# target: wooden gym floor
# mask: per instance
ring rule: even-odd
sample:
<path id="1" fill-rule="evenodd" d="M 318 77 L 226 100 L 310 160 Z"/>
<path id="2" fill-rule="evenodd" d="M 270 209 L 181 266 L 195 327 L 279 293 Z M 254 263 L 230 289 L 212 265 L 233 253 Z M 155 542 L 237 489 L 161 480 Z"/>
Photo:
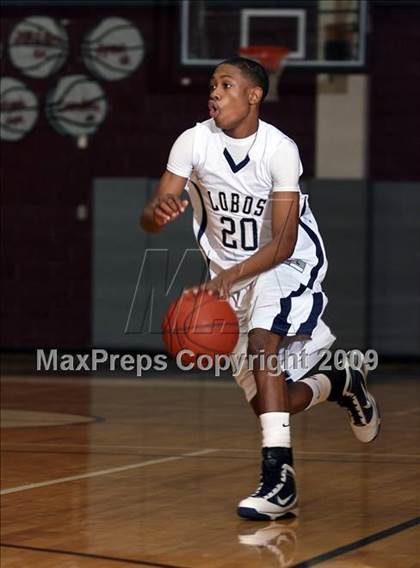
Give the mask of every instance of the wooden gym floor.
<path id="1" fill-rule="evenodd" d="M 240 520 L 235 512 L 237 502 L 256 488 L 259 468 L 259 434 L 257 424 L 236 385 L 221 380 L 165 378 L 103 378 L 11 375 L 3 377 L 2 482 L 2 568 L 123 568 L 129 565 L 180 568 L 234 568 L 295 566 L 411 568 L 420 566 L 419 508 L 420 504 L 419 448 L 420 444 L 420 393 L 418 376 L 398 370 L 384 374 L 376 371 L 373 388 L 384 414 L 381 436 L 372 444 L 364 447 L 353 438 L 344 411 L 329 402 L 293 418 L 293 439 L 300 494 L 300 519 L 271 523 Z"/>

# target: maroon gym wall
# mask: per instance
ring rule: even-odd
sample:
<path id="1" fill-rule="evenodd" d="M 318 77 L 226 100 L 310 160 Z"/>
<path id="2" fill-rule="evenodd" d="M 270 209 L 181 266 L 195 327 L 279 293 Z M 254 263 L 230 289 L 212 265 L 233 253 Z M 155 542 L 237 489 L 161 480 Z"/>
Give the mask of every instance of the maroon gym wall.
<path id="1" fill-rule="evenodd" d="M 207 100 L 208 68 L 182 68 L 179 63 L 179 4 L 126 8 L 3 8 L 2 37 L 7 38 L 12 27 L 22 18 L 32 15 L 45 15 L 60 19 L 68 18 L 71 53 L 68 61 L 57 75 L 44 79 L 25 78 L 12 66 L 6 54 L 3 75 L 20 79 L 38 95 L 42 110 L 34 130 L 22 142 L 2 143 L 2 258 L 3 290 L 1 302 L 2 344 L 3 349 L 29 349 L 37 346 L 71 348 L 89 347 L 91 336 L 91 216 L 85 221 L 76 220 L 76 208 L 80 203 L 90 205 L 92 183 L 95 177 L 158 177 L 164 169 L 169 148 L 178 134 L 196 122 L 207 118 Z M 130 20 L 139 27 L 146 44 L 146 56 L 141 66 L 131 77 L 121 81 L 101 83 L 108 96 L 111 111 L 85 151 L 78 149 L 74 140 L 57 134 L 49 125 L 43 113 L 42 106 L 48 91 L 61 75 L 86 72 L 80 57 L 80 45 L 83 37 L 100 19 L 111 16 L 120 16 Z M 306 176 L 314 176 L 315 77 L 312 73 L 291 73 L 282 80 L 280 103 L 267 105 L 262 117 L 275 124 L 295 139 L 300 148 Z M 189 75 L 193 83 L 187 88 L 180 86 L 180 78 Z"/>
<path id="2" fill-rule="evenodd" d="M 371 5 L 370 67 L 370 116 L 369 133 L 370 177 L 375 180 L 398 181 L 420 181 L 420 34 L 419 30 L 420 14 L 420 6 L 404 0 L 396 3 L 386 2 L 376 2 Z"/>

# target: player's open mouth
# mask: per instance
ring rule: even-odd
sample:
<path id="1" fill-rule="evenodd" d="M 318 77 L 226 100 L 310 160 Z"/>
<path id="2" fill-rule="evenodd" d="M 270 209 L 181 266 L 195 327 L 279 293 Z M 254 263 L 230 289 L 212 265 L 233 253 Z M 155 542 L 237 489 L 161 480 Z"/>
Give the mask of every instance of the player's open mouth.
<path id="1" fill-rule="evenodd" d="M 219 110 L 215 102 L 211 101 L 209 101 L 208 104 L 209 113 L 210 117 L 214 119 L 215 118 L 218 116 L 219 112 Z"/>

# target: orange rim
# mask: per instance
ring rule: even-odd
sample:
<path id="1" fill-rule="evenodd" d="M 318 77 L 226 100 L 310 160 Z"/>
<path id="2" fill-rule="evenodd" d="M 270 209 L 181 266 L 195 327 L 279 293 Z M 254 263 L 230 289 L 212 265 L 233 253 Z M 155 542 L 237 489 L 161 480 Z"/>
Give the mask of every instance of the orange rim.
<path id="1" fill-rule="evenodd" d="M 257 45 L 253 46 L 241 47 L 239 51 L 240 55 L 253 59 L 257 59 L 268 71 L 276 71 L 281 65 L 284 58 L 288 55 L 290 51 L 288 48 L 276 46 Z"/>

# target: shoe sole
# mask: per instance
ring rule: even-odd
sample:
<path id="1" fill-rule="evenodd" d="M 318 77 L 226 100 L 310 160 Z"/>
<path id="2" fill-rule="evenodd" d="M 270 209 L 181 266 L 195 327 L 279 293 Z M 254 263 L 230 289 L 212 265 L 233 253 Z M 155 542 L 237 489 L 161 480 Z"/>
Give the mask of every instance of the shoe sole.
<path id="1" fill-rule="evenodd" d="M 243 507 L 238 507 L 237 512 L 238 516 L 245 519 L 260 520 L 266 521 L 269 520 L 273 521 L 281 518 L 282 519 L 290 518 L 298 516 L 299 510 L 295 508 L 285 512 L 279 513 L 262 513 L 257 511 L 256 509 Z"/>
<path id="2" fill-rule="evenodd" d="M 374 407 L 376 411 L 378 419 L 378 425 L 376 433 L 374 437 L 366 443 L 370 443 L 374 441 L 378 436 L 380 432 L 381 428 L 381 422 L 382 422 L 380 410 L 375 398 L 371 395 L 370 394 L 371 403 L 373 402 Z"/>

